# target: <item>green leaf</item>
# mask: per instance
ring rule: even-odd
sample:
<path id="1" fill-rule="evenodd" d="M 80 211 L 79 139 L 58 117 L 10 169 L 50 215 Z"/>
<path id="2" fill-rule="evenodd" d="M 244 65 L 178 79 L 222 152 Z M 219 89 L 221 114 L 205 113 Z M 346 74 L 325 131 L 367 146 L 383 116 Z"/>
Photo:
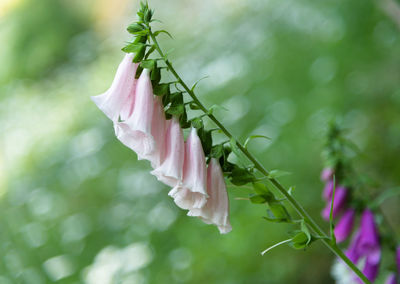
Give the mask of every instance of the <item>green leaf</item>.
<path id="1" fill-rule="evenodd" d="M 146 47 L 145 44 L 141 43 L 137 43 L 133 42 L 134 43 L 129 43 L 129 44 L 122 48 L 122 52 L 123 51 L 127 53 L 136 53 L 141 52 L 142 49 Z"/>
<path id="2" fill-rule="evenodd" d="M 301 231 L 304 232 L 307 237 L 307 243 L 306 243 L 307 245 L 311 242 L 312 238 L 308 228 L 307 227 L 304 220 L 302 220 L 301 223 Z"/>
<path id="3" fill-rule="evenodd" d="M 187 120 L 187 116 L 186 109 L 184 109 L 184 111 L 182 115 L 180 116 L 179 120 L 181 128 L 185 129 L 190 127 L 191 125 L 191 123 Z"/>
<path id="4" fill-rule="evenodd" d="M 259 182 L 255 182 L 254 184 L 253 182 L 253 187 L 258 196 L 259 195 L 260 196 L 266 201 L 263 203 L 268 202 L 275 202 L 276 200 L 276 199 L 273 193 L 269 190 L 265 184 Z"/>
<path id="5" fill-rule="evenodd" d="M 178 105 L 176 106 L 170 106 L 166 111 L 166 113 L 173 115 L 174 115 L 178 116 L 183 114 L 184 112 L 184 106 L 182 105 Z"/>
<path id="6" fill-rule="evenodd" d="M 159 31 L 155 31 L 154 34 L 153 32 L 154 36 L 158 36 L 159 34 L 164 33 L 168 35 L 172 40 L 173 38 L 170 33 L 165 30 L 157 30 Z"/>
<path id="7" fill-rule="evenodd" d="M 134 39 L 133 43 L 141 43 L 145 44 L 148 38 L 148 36 L 146 35 L 139 35 L 141 36 L 136 36 L 135 41 Z"/>
<path id="8" fill-rule="evenodd" d="M 237 144 L 236 140 L 232 137 L 230 140 L 230 145 L 234 154 L 236 155 L 239 161 L 239 164 L 244 167 L 246 166 L 246 163 L 247 159 L 238 147 Z"/>
<path id="9" fill-rule="evenodd" d="M 156 85 L 153 89 L 154 94 L 158 96 L 167 94 L 169 91 L 169 84 L 165 83 L 160 84 Z"/>
<path id="10" fill-rule="evenodd" d="M 145 54 L 146 48 L 145 44 L 144 46 L 143 44 L 142 47 L 140 49 L 136 54 L 133 59 L 134 64 L 135 63 L 137 63 L 141 62 Z"/>
<path id="11" fill-rule="evenodd" d="M 246 169 L 235 166 L 231 173 L 230 178 L 231 176 L 231 183 L 238 186 L 244 185 L 255 180 L 255 176 L 247 170 Z"/>
<path id="12" fill-rule="evenodd" d="M 252 140 L 256 138 L 264 138 L 269 140 L 272 139 L 268 137 L 263 135 L 251 135 L 253 136 L 249 136 L 246 140 L 244 144 L 244 148 L 247 148 L 248 143 Z"/>
<path id="13" fill-rule="evenodd" d="M 155 45 L 151 45 L 151 46 L 147 52 L 145 56 L 145 60 L 146 59 L 155 51 Z"/>
<path id="14" fill-rule="evenodd" d="M 182 92 L 175 92 L 170 94 L 170 101 L 173 105 L 182 104 L 184 103 L 183 96 Z"/>
<path id="15" fill-rule="evenodd" d="M 291 242 L 290 243 L 291 246 L 296 249 L 302 249 L 306 247 L 310 242 L 308 237 L 307 234 L 301 231 L 302 232 L 299 232 L 293 237 Z"/>
<path id="16" fill-rule="evenodd" d="M 192 125 L 194 128 L 199 129 L 204 127 L 204 125 L 203 121 L 201 117 L 196 117 L 191 120 L 192 124 Z"/>
<path id="17" fill-rule="evenodd" d="M 190 109 L 195 110 L 201 109 L 200 108 L 197 104 L 192 102 L 192 103 L 189 104 Z"/>
<path id="18" fill-rule="evenodd" d="M 213 146 L 211 150 L 211 153 L 210 154 L 212 158 L 214 158 L 218 159 L 224 155 L 224 149 L 223 145 L 219 144 L 214 146 Z"/>
<path id="19" fill-rule="evenodd" d="M 159 85 L 158 84 L 161 79 L 161 69 L 157 67 L 156 66 L 157 65 L 155 61 L 155 67 L 152 71 L 151 74 L 151 79 L 153 83 L 154 81 L 155 85 Z"/>
<path id="20" fill-rule="evenodd" d="M 208 131 L 204 129 L 204 127 L 198 129 L 198 135 L 201 141 L 203 149 L 205 156 L 207 156 L 210 154 L 212 147 L 212 136 L 211 131 Z"/>
<path id="21" fill-rule="evenodd" d="M 127 31 L 132 34 L 137 34 L 135 33 L 140 32 L 144 30 L 146 28 L 142 25 L 137 23 L 133 23 L 131 24 L 127 27 Z"/>
<path id="22" fill-rule="evenodd" d="M 250 201 L 255 204 L 263 204 L 267 202 L 267 199 L 262 195 L 254 195 L 250 196 Z"/>
<path id="23" fill-rule="evenodd" d="M 156 64 L 155 60 L 149 59 L 148 60 L 144 60 L 139 64 L 143 67 L 141 68 L 153 70 L 156 65 Z"/>
<path id="24" fill-rule="evenodd" d="M 202 78 L 201 78 L 193 84 L 192 88 L 191 86 L 191 91 L 193 92 L 198 83 L 204 79 L 208 78 L 210 76 L 206 76 Z"/>
<path id="25" fill-rule="evenodd" d="M 217 109 L 221 109 L 227 111 L 229 110 L 219 105 L 213 105 L 209 108 L 208 113 L 209 114 L 211 114 L 209 115 L 213 114 L 213 112 Z"/>
<path id="26" fill-rule="evenodd" d="M 268 175 L 268 178 L 273 179 L 283 176 L 292 174 L 289 172 L 278 170 L 271 170 Z"/>
<path id="27" fill-rule="evenodd" d="M 286 222 L 290 222 L 291 220 L 291 218 L 287 210 L 283 204 L 281 202 L 277 201 L 271 201 L 268 203 L 269 207 L 269 208 L 273 214 L 274 217 L 278 219 L 285 220 Z"/>

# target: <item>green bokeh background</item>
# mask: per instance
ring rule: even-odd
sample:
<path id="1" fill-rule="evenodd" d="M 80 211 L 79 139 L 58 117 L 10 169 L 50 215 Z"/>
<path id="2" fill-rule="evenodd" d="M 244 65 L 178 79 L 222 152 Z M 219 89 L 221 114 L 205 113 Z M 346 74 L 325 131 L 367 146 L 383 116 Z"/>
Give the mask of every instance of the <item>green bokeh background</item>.
<path id="1" fill-rule="evenodd" d="M 235 198 L 248 196 L 249 189 L 229 187 L 233 232 L 221 236 L 216 229 L 184 214 L 167 195 L 168 189 L 149 174 L 150 165 L 121 144 L 114 136 L 112 124 L 90 101 L 90 97 L 108 89 L 123 54 L 120 49 L 129 38 L 124 28 L 134 19 L 138 1 L 3 0 L 0 4 L 0 273 L 0 283 L 97 283 L 148 284 L 153 283 L 333 283 L 329 270 L 335 257 L 318 242 L 305 251 L 295 251 L 284 245 L 262 257 L 259 253 L 272 244 L 287 238 L 292 226 L 264 222 L 265 208 Z M 323 207 L 319 174 L 323 166 L 321 156 L 327 124 L 332 119 L 338 119 L 365 155 L 356 158 L 357 169 L 383 184 L 377 191 L 400 184 L 400 51 L 399 27 L 384 13 L 379 1 L 327 1 L 291 0 L 279 1 L 203 0 L 174 1 L 153 0 L 148 4 L 156 10 L 155 17 L 163 22 L 155 25 L 171 32 L 174 40 L 160 35 L 160 42 L 184 79 L 190 84 L 208 75 L 197 88 L 200 99 L 207 105 L 220 104 L 230 111 L 217 110 L 216 116 L 242 141 L 252 134 L 267 135 L 271 140 L 253 140 L 249 148 L 268 169 L 280 169 L 293 173 L 281 179 L 286 186 L 296 185 L 294 195 L 326 229 L 319 212 Z M 398 197 L 384 203 L 384 209 L 394 227 L 399 229 Z"/>

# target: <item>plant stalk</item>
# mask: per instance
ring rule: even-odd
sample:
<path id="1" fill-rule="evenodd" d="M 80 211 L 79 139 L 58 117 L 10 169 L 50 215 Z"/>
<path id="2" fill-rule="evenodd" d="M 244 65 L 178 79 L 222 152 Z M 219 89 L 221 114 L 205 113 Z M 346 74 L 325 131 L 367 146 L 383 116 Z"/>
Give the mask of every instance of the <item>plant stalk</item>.
<path id="1" fill-rule="evenodd" d="M 310 216 L 297 200 L 295 200 L 278 180 L 274 178 L 269 178 L 269 180 L 274 186 L 278 190 L 285 196 L 291 205 L 304 220 L 313 231 L 318 235 L 325 238 L 321 238 L 322 242 L 335 254 L 346 263 L 351 270 L 366 284 L 372 284 L 358 268 L 343 252 L 336 244 L 335 242 L 332 242 L 317 224 Z M 159 45 L 155 36 L 152 32 L 149 24 L 148 26 L 149 34 L 158 53 L 162 57 L 170 72 L 172 73 L 179 83 L 191 97 L 193 101 L 221 130 L 230 140 L 233 136 L 221 123 L 199 100 L 195 94 L 186 84 L 177 73 L 176 71 L 170 62 L 165 56 Z M 240 142 L 236 142 L 238 147 L 249 160 L 253 163 L 255 168 L 266 177 L 268 177 L 269 173 L 262 165 Z"/>

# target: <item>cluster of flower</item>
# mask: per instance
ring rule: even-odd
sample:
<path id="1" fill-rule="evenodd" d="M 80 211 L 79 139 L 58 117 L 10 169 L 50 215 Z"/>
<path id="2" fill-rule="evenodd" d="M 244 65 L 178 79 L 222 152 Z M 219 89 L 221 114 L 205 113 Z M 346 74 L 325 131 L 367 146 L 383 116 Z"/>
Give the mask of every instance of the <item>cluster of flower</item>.
<path id="1" fill-rule="evenodd" d="M 139 78 L 135 79 L 138 64 L 133 62 L 134 54 L 128 53 L 118 67 L 114 80 L 110 88 L 103 94 L 91 98 L 97 106 L 113 121 L 116 137 L 125 145 L 137 153 L 139 159 L 149 160 L 154 170 L 150 172 L 159 180 L 172 188 L 169 194 L 180 208 L 189 210 L 188 216 L 195 216 L 201 218 L 205 223 L 217 225 L 221 233 L 227 233 L 231 231 L 231 226 L 229 220 L 229 203 L 223 173 L 218 160 L 212 157 L 207 165 L 202 145 L 195 128 L 191 129 L 185 143 L 183 132 L 180 126 L 178 118 L 173 116 L 167 120 L 165 115 L 161 97 L 154 95 L 150 75 L 150 70 L 144 68 Z"/>
<path id="2" fill-rule="evenodd" d="M 363 267 L 362 272 L 372 283 L 377 278 L 378 274 L 381 257 L 381 249 L 378 230 L 373 213 L 370 209 L 366 208 L 361 212 L 360 224 L 359 228 L 354 234 L 348 248 L 345 253 L 350 260 L 355 264 Z M 325 168 L 321 174 L 321 178 L 326 184 L 323 193 L 323 197 L 328 203 L 321 213 L 324 219 L 329 220 L 330 214 L 333 191 L 335 186 L 334 201 L 332 211 L 332 216 L 335 217 L 342 213 L 338 222 L 334 230 L 335 237 L 337 242 L 344 242 L 352 232 L 356 215 L 355 209 L 347 206 L 347 198 L 348 190 L 343 186 L 336 186 L 333 179 L 334 171 L 329 168 Z M 394 272 L 387 277 L 386 284 L 396 284 L 398 277 Z M 396 252 L 398 271 L 400 274 L 400 246 Z M 362 282 L 355 274 L 354 279 Z"/>

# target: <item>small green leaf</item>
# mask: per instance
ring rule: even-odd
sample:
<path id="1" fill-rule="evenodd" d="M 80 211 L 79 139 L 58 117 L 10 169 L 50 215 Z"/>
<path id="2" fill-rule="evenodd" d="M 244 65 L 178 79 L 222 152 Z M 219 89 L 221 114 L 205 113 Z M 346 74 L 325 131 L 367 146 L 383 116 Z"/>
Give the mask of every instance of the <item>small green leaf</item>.
<path id="1" fill-rule="evenodd" d="M 291 242 L 290 243 L 291 246 L 296 249 L 302 249 L 306 247 L 306 246 L 310 244 L 309 238 L 306 233 L 305 234 L 302 230 L 301 232 L 299 232 L 293 237 Z"/>
<path id="2" fill-rule="evenodd" d="M 195 110 L 201 109 L 200 108 L 197 104 L 192 102 L 192 103 L 189 104 L 190 109 Z"/>
<path id="3" fill-rule="evenodd" d="M 291 218 L 286 208 L 281 202 L 277 201 L 270 201 L 268 204 L 271 211 L 272 212 L 274 217 L 278 219 L 286 220 L 288 222 L 292 221 L 291 220 Z"/>
<path id="4" fill-rule="evenodd" d="M 310 233 L 306 225 L 304 220 L 302 220 L 301 225 L 301 231 L 305 233 L 307 237 L 307 244 L 306 242 L 307 246 L 311 241 L 312 238 Z"/>
<path id="5" fill-rule="evenodd" d="M 250 201 L 255 204 L 263 204 L 267 202 L 267 201 L 263 195 L 254 195 L 250 196 Z"/>
<path id="6" fill-rule="evenodd" d="M 185 129 L 190 127 L 191 125 L 191 123 L 187 120 L 187 116 L 186 109 L 184 109 L 184 111 L 182 115 L 180 116 L 179 120 L 181 128 Z"/>
<path id="7" fill-rule="evenodd" d="M 248 143 L 252 140 L 256 138 L 264 138 L 269 140 L 272 139 L 268 137 L 263 135 L 251 135 L 253 136 L 249 136 L 246 140 L 244 144 L 244 148 L 247 148 Z"/>
<path id="8" fill-rule="evenodd" d="M 141 52 L 142 49 L 146 47 L 145 44 L 141 43 L 137 43 L 133 42 L 135 43 L 131 43 L 122 48 L 122 52 L 123 51 L 127 53 L 136 53 Z"/>
<path id="9" fill-rule="evenodd" d="M 278 170 L 271 170 L 269 173 L 268 178 L 273 179 L 283 176 L 292 174 L 289 172 Z"/>
<path id="10" fill-rule="evenodd" d="M 154 81 L 155 85 L 159 85 L 158 84 L 161 79 L 161 72 L 160 68 L 156 67 L 156 61 L 155 63 L 155 68 L 152 70 L 151 75 L 151 79 L 153 83 Z"/>
<path id="11" fill-rule="evenodd" d="M 191 120 L 192 124 L 192 125 L 194 128 L 199 129 L 204 127 L 204 125 L 203 121 L 201 117 L 196 117 Z"/>
<path id="12" fill-rule="evenodd" d="M 208 78 L 210 76 L 206 76 L 202 78 L 201 78 L 197 81 L 195 82 L 191 88 L 192 93 L 193 92 L 195 88 L 198 84 L 198 83 L 204 79 Z"/>
<path id="13" fill-rule="evenodd" d="M 240 150 L 237 145 L 237 144 L 236 140 L 232 137 L 230 140 L 230 145 L 234 154 L 236 155 L 239 160 L 239 164 L 244 167 L 246 166 L 246 163 L 247 159 Z"/>
<path id="14" fill-rule="evenodd" d="M 165 83 L 160 84 L 156 85 L 153 89 L 154 94 L 158 96 L 167 94 L 169 91 L 169 84 Z"/>
<path id="15" fill-rule="evenodd" d="M 184 106 L 182 105 L 178 105 L 176 106 L 170 106 L 166 111 L 166 113 L 173 115 L 174 115 L 178 116 L 183 114 L 184 112 Z"/>
<path id="16" fill-rule="evenodd" d="M 203 149 L 205 156 L 207 156 L 210 154 L 212 147 L 212 136 L 211 131 L 208 131 L 204 129 L 204 127 L 198 129 L 198 135 L 201 141 Z"/>
<path id="17" fill-rule="evenodd" d="M 154 36 L 158 36 L 159 34 L 164 33 L 168 35 L 172 40 L 173 38 L 170 33 L 165 30 L 157 30 L 159 31 L 155 31 L 154 34 L 153 32 Z"/>
<path id="18" fill-rule="evenodd" d="M 231 183 L 238 186 L 244 185 L 255 180 L 255 176 L 247 170 L 246 169 L 235 166 L 231 173 L 230 178 L 231 176 Z"/>
<path id="19" fill-rule="evenodd" d="M 144 46 L 143 44 L 142 47 L 140 49 L 135 55 L 133 59 L 134 64 L 135 63 L 137 63 L 141 62 L 145 54 L 146 48 L 145 44 Z"/>
<path id="20" fill-rule="evenodd" d="M 149 59 L 148 60 L 144 60 L 139 64 L 143 67 L 141 68 L 153 70 L 156 65 L 156 64 L 155 60 Z"/>
<path id="21" fill-rule="evenodd" d="M 145 60 L 146 59 L 155 51 L 155 45 L 151 45 L 151 46 L 147 52 L 145 56 Z"/>
<path id="22" fill-rule="evenodd" d="M 142 35 L 140 36 L 136 36 L 135 40 L 132 42 L 136 44 L 137 43 L 141 43 L 145 44 L 148 38 L 148 36 L 146 35 Z"/>
<path id="23" fill-rule="evenodd" d="M 134 23 L 130 24 L 127 28 L 128 32 L 132 34 L 137 34 L 135 33 L 140 32 L 144 30 L 146 28 L 142 25 L 137 23 Z"/>
<path id="24" fill-rule="evenodd" d="M 224 155 L 224 150 L 223 145 L 219 144 L 214 146 L 213 146 L 211 150 L 211 153 L 210 154 L 212 158 L 214 158 L 218 159 Z"/>

